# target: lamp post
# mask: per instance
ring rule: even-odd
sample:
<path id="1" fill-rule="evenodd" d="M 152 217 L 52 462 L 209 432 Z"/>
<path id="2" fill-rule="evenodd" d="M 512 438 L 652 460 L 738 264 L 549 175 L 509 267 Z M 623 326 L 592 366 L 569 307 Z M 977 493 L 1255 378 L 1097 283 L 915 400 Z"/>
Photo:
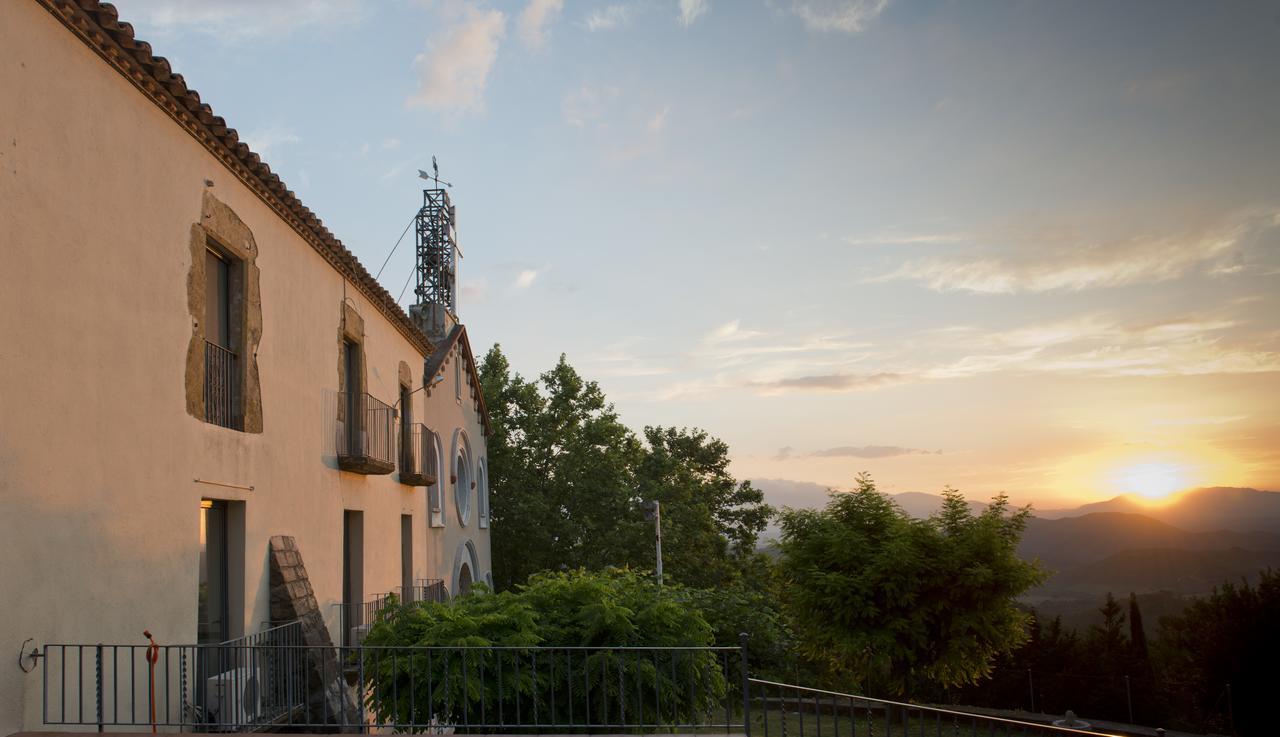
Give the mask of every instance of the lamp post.
<path id="1" fill-rule="evenodd" d="M 644 503 L 641 505 L 645 512 L 646 520 L 653 521 L 655 525 L 656 565 L 656 577 L 658 585 L 661 586 L 663 581 L 662 539 L 660 502 L 656 500 L 652 500 Z"/>

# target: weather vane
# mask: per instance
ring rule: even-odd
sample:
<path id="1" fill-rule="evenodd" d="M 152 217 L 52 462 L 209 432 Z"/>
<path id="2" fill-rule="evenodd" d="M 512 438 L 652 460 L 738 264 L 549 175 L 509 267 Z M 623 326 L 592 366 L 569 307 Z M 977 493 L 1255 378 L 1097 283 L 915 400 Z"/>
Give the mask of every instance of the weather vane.
<path id="1" fill-rule="evenodd" d="M 432 174 L 428 174 L 426 171 L 419 169 L 418 171 L 419 177 L 427 181 L 434 181 L 437 187 L 442 184 L 448 188 L 454 186 L 450 183 L 439 179 L 439 173 L 437 159 L 433 154 L 432 159 Z"/>

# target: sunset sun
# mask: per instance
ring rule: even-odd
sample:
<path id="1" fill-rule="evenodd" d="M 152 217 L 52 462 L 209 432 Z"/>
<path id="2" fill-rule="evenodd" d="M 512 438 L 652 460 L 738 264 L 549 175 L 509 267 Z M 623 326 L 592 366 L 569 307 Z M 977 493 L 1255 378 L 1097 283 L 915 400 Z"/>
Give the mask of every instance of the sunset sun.
<path id="1" fill-rule="evenodd" d="M 1122 467 L 1114 473 L 1113 482 L 1121 491 L 1137 495 L 1147 499 L 1156 500 L 1163 499 L 1191 485 L 1191 479 L 1186 466 L 1177 463 L 1165 462 L 1142 462 Z"/>

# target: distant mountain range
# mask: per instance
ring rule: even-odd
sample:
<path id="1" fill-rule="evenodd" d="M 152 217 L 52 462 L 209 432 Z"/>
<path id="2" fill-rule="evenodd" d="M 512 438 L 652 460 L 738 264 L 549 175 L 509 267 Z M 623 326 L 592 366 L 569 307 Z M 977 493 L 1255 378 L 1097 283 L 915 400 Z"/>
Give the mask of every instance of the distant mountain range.
<path id="1" fill-rule="evenodd" d="M 1208 487 L 1183 492 L 1167 503 L 1154 504 L 1131 495 L 1118 496 L 1106 501 L 1083 505 L 1074 509 L 1037 511 L 1035 516 L 1045 518 L 1077 517 L 1100 512 L 1114 512 L 1138 514 L 1187 530 L 1211 532 L 1221 530 L 1280 532 L 1280 492 L 1231 487 Z"/>
<path id="2" fill-rule="evenodd" d="M 1093 620 L 1094 610 L 1108 591 L 1122 598 L 1134 591 L 1159 614 L 1177 612 L 1187 596 L 1205 594 L 1224 581 L 1254 580 L 1261 569 L 1280 566 L 1280 492 L 1230 487 L 1214 487 L 1189 490 L 1166 502 L 1155 504 L 1129 494 L 1075 508 L 1033 512 L 1018 550 L 1022 558 L 1038 561 L 1053 573 L 1047 583 L 1024 598 L 1026 602 L 1049 614 L 1062 614 L 1067 623 L 1081 627 Z M 753 482 L 775 506 L 820 508 L 827 500 L 826 487 L 802 482 L 764 479 Z M 933 494 L 909 492 L 891 495 L 905 513 L 925 518 L 941 509 L 942 497 Z M 986 505 L 970 501 L 970 508 L 979 513 Z M 776 528 L 765 532 L 765 539 L 777 538 Z"/>

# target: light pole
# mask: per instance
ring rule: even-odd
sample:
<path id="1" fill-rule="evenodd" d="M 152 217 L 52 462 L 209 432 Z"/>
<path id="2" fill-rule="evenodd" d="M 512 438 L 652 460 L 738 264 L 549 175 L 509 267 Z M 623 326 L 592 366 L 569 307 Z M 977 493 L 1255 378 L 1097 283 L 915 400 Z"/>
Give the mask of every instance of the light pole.
<path id="1" fill-rule="evenodd" d="M 663 584 L 662 536 L 661 525 L 661 517 L 660 502 L 656 500 L 652 500 L 642 504 L 642 508 L 645 512 L 646 520 L 653 521 L 655 525 L 656 565 L 656 577 L 659 587 Z"/>

